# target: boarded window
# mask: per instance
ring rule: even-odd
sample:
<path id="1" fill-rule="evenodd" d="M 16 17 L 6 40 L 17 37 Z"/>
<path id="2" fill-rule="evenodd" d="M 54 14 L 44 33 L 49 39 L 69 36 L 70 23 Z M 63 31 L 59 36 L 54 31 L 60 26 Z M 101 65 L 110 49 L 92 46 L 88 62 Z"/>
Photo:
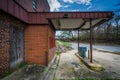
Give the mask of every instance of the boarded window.
<path id="1" fill-rule="evenodd" d="M 20 64 L 22 61 L 23 63 L 24 58 L 23 51 L 24 53 L 23 48 L 24 50 L 23 45 L 23 29 L 16 27 L 11 26 L 10 29 L 10 67 L 13 68 Z"/>

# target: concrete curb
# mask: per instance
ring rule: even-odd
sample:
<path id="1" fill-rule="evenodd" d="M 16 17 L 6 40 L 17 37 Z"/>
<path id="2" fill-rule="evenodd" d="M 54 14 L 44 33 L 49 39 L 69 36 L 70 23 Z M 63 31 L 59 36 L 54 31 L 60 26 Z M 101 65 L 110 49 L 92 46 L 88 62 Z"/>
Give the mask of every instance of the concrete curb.
<path id="1" fill-rule="evenodd" d="M 78 56 L 80 55 L 76 53 L 75 55 L 85 64 L 88 68 L 94 71 L 102 71 L 103 69 L 102 65 L 101 65 L 97 63 L 91 63 L 86 61 L 80 56 Z"/>
<path id="2" fill-rule="evenodd" d="M 56 56 L 58 55 L 55 55 L 51 62 L 50 62 L 48 66 L 44 72 L 43 75 L 39 80 L 46 80 L 46 76 L 47 78 L 50 70 L 51 70 L 52 66 L 54 66 L 56 70 L 56 65 L 54 65 L 54 62 L 56 62 L 58 57 Z M 53 70 L 53 77 L 52 75 L 51 79 L 48 80 L 53 80 L 55 72 Z"/>

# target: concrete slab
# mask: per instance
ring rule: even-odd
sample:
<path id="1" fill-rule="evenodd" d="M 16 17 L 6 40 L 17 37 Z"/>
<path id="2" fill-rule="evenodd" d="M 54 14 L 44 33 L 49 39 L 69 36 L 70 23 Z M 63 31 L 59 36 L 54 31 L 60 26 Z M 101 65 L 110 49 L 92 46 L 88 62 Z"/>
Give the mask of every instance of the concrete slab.
<path id="1" fill-rule="evenodd" d="M 77 58 L 75 58 L 77 57 L 73 54 L 77 51 L 73 50 L 71 51 L 67 51 L 66 53 L 62 53 L 60 56 L 60 60 L 59 65 L 56 71 L 55 78 L 55 80 L 64 79 L 75 79 L 75 77 L 74 68 L 75 64 L 79 64 L 80 62 L 81 61 Z"/>
<path id="2" fill-rule="evenodd" d="M 105 70 L 101 71 L 95 71 L 91 70 L 84 65 L 81 61 L 75 54 L 77 51 L 75 50 L 70 50 L 72 51 L 68 51 L 65 53 L 61 53 L 60 55 L 60 59 L 58 61 L 56 69 L 52 70 L 51 68 L 51 71 L 49 69 L 48 72 L 51 76 L 50 76 L 43 80 L 53 80 L 51 79 L 56 80 L 62 80 L 62 79 L 64 80 L 73 79 L 77 80 L 85 78 L 90 78 L 97 79 L 95 78 L 99 79 L 104 78 L 108 78 L 112 79 L 117 78 L 113 75 L 114 74 L 110 72 Z M 90 66 L 94 67 L 98 66 L 96 67 L 100 66 L 99 67 L 101 66 L 97 64 L 92 65 L 94 64 L 89 64 Z M 56 66 L 51 66 L 52 69 L 53 68 Z M 87 59 L 84 60 L 88 60 L 89 63 L 89 60 Z M 53 72 L 54 74 L 54 75 L 52 74 Z M 52 75 L 52 79 L 51 77 Z"/>

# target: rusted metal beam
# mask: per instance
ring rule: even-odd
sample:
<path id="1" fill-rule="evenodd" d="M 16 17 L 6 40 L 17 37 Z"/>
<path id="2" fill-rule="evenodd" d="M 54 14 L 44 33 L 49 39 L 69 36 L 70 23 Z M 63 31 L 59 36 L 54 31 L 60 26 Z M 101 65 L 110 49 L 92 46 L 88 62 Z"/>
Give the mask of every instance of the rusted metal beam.
<path id="1" fill-rule="evenodd" d="M 78 55 L 79 53 L 79 28 L 78 30 Z"/>
<path id="2" fill-rule="evenodd" d="M 55 29 L 59 31 L 62 30 L 60 31 L 65 31 L 74 30 L 75 31 L 79 29 L 77 28 L 68 28 L 70 29 L 66 28 L 62 28 L 64 29 Z"/>
<path id="3" fill-rule="evenodd" d="M 80 29 L 85 25 L 86 21 L 85 21 L 77 28 L 75 29 Z"/>
<path id="4" fill-rule="evenodd" d="M 91 19 L 89 18 L 93 19 L 106 18 L 107 19 L 112 18 L 113 14 L 113 12 L 66 12 L 68 13 L 64 12 L 40 12 L 32 13 L 34 12 L 29 12 L 29 17 L 30 23 L 35 23 L 34 21 L 32 20 L 35 18 L 31 16 L 39 15 L 41 17 L 34 17 L 37 18 L 36 20 L 40 19 L 38 18 L 44 19 L 42 20 L 37 21 L 36 24 L 39 23 L 44 24 L 42 23 L 47 24 L 48 24 L 47 20 L 45 19 L 64 19 L 64 17 L 65 19 L 64 14 L 67 14 L 67 19 L 81 19 L 79 18 L 86 19 Z"/>
<path id="5" fill-rule="evenodd" d="M 91 64 L 93 61 L 92 57 L 93 59 L 92 52 L 92 35 L 93 37 L 92 28 L 92 19 L 90 19 L 90 60 Z"/>
<path id="6" fill-rule="evenodd" d="M 111 19 L 104 19 L 100 21 L 92 26 L 92 28 L 94 28 L 103 23 Z M 87 29 L 80 29 L 83 30 L 90 30 L 90 28 L 85 28 Z M 93 19 L 92 18 L 92 20 L 93 20 Z"/>
<path id="7" fill-rule="evenodd" d="M 49 18 L 48 20 L 49 26 L 55 31 L 56 30 L 53 24 Z"/>

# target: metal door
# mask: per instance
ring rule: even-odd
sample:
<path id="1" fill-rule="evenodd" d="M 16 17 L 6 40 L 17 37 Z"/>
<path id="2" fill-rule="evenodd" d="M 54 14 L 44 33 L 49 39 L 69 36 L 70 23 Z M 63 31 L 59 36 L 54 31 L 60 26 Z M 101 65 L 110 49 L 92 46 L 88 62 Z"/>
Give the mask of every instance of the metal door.
<path id="1" fill-rule="evenodd" d="M 24 47 L 23 42 L 23 38 L 24 40 L 23 35 L 23 29 L 16 27 L 10 26 L 10 68 L 14 68 L 18 65 L 24 61 L 24 51 L 23 50 L 24 48 L 23 45 Z"/>

